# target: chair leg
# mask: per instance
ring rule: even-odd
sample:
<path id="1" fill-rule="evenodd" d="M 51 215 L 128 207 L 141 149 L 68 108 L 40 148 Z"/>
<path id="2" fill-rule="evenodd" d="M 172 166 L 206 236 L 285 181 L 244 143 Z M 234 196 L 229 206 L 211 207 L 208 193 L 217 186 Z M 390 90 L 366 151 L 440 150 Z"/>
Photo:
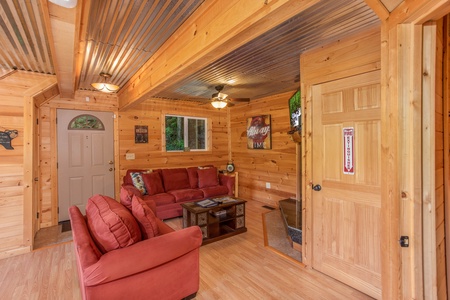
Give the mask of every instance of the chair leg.
<path id="1" fill-rule="evenodd" d="M 197 293 L 198 292 L 196 292 L 192 294 L 188 296 L 187 296 L 181 300 L 191 300 L 195 298 Z"/>

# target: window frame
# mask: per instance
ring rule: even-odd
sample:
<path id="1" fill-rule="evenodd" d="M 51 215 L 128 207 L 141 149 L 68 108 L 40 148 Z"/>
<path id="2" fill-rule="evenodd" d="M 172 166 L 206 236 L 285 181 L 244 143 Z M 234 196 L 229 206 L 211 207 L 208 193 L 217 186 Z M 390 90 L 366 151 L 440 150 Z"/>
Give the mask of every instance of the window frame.
<path id="1" fill-rule="evenodd" d="M 206 153 L 210 151 L 210 147 L 211 133 L 209 129 L 211 125 L 210 122 L 210 118 L 204 117 L 195 116 L 187 115 L 181 115 L 170 113 L 164 113 L 162 118 L 163 122 L 163 126 L 162 130 L 163 136 L 162 140 L 164 144 L 161 151 L 168 153 L 176 153 L 191 152 L 195 152 Z M 189 149 L 188 151 L 184 150 L 167 150 L 166 137 L 166 117 L 178 117 L 183 118 L 184 128 L 183 136 L 184 144 L 184 148 L 189 147 L 188 134 L 188 119 L 200 120 L 204 120 L 205 124 L 204 135 L 205 133 L 205 149 Z"/>

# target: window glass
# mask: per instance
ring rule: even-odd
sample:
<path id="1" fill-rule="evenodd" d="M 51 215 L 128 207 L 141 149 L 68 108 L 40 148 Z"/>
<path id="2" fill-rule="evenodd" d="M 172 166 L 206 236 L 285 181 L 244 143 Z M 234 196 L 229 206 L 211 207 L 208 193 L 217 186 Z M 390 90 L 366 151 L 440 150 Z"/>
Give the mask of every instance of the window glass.
<path id="1" fill-rule="evenodd" d="M 84 115 L 81 115 L 77 116 L 70 121 L 68 126 L 68 130 L 105 130 L 105 128 L 101 120 L 96 117 L 92 115 L 82 114 Z"/>
<path id="2" fill-rule="evenodd" d="M 206 119 L 180 116 L 175 116 L 167 115 L 165 118 L 165 129 L 166 151 L 184 151 L 185 147 L 191 150 L 206 150 L 207 131 L 206 124 Z"/>

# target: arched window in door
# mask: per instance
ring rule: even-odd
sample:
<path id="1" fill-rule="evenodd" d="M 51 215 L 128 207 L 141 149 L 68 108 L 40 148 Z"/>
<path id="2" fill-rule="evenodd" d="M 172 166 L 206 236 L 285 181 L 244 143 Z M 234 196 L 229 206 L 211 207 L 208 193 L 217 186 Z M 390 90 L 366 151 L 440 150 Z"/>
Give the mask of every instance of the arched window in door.
<path id="1" fill-rule="evenodd" d="M 70 121 L 68 126 L 68 130 L 105 130 L 105 127 L 102 121 L 96 117 L 92 115 L 87 114 L 83 114 L 75 117 Z"/>

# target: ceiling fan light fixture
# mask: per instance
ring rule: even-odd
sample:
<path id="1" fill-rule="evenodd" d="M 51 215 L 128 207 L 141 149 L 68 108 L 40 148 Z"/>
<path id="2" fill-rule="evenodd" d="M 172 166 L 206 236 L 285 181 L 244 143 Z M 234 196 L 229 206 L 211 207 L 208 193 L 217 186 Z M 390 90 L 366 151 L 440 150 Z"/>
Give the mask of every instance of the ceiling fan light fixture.
<path id="1" fill-rule="evenodd" d="M 109 83 L 106 82 L 107 79 L 111 77 L 111 75 L 107 73 L 103 73 L 103 72 L 99 74 L 99 75 L 105 78 L 105 82 L 101 82 L 93 83 L 90 85 L 96 89 L 96 90 L 107 93 L 112 93 L 117 91 L 120 87 L 117 85 Z"/>
<path id="2" fill-rule="evenodd" d="M 215 101 L 211 101 L 211 105 L 215 108 L 220 110 L 221 109 L 227 106 L 227 102 L 226 101 L 218 100 L 213 100 Z"/>

